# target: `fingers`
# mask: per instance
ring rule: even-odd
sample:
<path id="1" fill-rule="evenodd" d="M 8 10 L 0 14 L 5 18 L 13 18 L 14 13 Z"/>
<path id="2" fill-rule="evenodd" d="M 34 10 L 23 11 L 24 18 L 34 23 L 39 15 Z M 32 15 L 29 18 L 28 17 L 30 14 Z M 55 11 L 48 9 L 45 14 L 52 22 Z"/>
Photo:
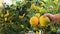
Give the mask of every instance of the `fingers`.
<path id="1" fill-rule="evenodd" d="M 51 23 L 54 23 L 55 19 L 54 15 L 53 15 L 49 13 L 46 13 L 42 16 L 44 17 L 48 17 L 49 18 Z"/>
<path id="2" fill-rule="evenodd" d="M 53 15 L 49 13 L 46 13 L 42 16 L 47 17 L 45 16 L 50 17 Z"/>
<path id="3" fill-rule="evenodd" d="M 55 14 L 55 17 L 57 21 L 60 21 L 60 14 Z"/>
<path id="4" fill-rule="evenodd" d="M 44 17 L 48 17 L 49 18 L 51 23 L 55 23 L 53 22 L 58 21 L 60 22 L 60 14 L 55 14 L 53 15 L 49 13 L 46 13 L 42 16 Z"/>

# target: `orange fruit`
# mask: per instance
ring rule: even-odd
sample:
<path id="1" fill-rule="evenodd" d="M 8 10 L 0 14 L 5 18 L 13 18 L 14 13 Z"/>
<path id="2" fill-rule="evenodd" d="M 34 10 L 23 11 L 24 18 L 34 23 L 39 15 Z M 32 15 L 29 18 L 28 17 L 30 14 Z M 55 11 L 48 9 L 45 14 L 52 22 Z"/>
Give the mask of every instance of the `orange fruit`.
<path id="1" fill-rule="evenodd" d="M 34 26 L 38 25 L 38 18 L 35 16 L 34 16 L 30 18 L 30 24 Z"/>

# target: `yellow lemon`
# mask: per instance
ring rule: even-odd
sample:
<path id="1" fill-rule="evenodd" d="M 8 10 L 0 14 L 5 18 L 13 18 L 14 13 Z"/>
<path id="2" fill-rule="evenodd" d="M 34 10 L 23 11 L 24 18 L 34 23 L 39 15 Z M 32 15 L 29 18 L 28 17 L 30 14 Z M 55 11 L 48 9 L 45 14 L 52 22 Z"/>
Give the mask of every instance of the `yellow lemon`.
<path id="1" fill-rule="evenodd" d="M 30 24 L 34 26 L 38 25 L 38 18 L 35 16 L 34 16 L 30 18 Z"/>
<path id="2" fill-rule="evenodd" d="M 36 30 L 36 34 L 39 34 L 38 30 L 37 32 Z"/>
<path id="3" fill-rule="evenodd" d="M 35 16 L 39 18 L 40 17 L 40 13 L 36 13 Z"/>
<path id="4" fill-rule="evenodd" d="M 40 26 L 45 26 L 49 24 L 50 22 L 49 18 L 47 17 L 43 17 L 42 15 L 39 19 L 39 22 Z"/>
<path id="5" fill-rule="evenodd" d="M 36 10 L 36 6 L 33 4 L 32 3 L 31 8 L 32 8 Z"/>
<path id="6" fill-rule="evenodd" d="M 4 18 L 4 21 L 7 21 L 7 18 Z"/>

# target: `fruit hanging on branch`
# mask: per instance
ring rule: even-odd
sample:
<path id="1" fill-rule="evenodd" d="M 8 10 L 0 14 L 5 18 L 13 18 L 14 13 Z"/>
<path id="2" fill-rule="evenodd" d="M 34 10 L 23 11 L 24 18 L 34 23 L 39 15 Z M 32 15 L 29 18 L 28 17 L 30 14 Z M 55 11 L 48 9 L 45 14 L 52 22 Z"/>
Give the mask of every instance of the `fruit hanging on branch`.
<path id="1" fill-rule="evenodd" d="M 34 26 L 38 25 L 38 18 L 35 16 L 34 16 L 30 18 L 30 24 Z"/>
<path id="2" fill-rule="evenodd" d="M 36 13 L 35 16 L 39 18 L 40 17 L 40 13 Z"/>
<path id="3" fill-rule="evenodd" d="M 42 16 L 39 18 L 39 22 L 40 26 L 43 26 L 44 27 L 48 25 L 49 23 L 50 25 L 50 19 L 47 17 Z"/>

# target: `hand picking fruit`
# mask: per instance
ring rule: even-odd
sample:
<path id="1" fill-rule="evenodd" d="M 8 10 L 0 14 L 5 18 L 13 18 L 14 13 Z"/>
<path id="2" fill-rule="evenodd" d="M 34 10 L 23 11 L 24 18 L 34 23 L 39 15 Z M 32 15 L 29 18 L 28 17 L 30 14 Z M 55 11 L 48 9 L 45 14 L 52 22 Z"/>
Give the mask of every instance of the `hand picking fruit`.
<path id="1" fill-rule="evenodd" d="M 42 16 L 47 17 L 49 18 L 51 23 L 54 23 L 56 21 L 60 21 L 60 14 L 53 14 L 55 15 L 48 13 L 46 13 Z"/>

